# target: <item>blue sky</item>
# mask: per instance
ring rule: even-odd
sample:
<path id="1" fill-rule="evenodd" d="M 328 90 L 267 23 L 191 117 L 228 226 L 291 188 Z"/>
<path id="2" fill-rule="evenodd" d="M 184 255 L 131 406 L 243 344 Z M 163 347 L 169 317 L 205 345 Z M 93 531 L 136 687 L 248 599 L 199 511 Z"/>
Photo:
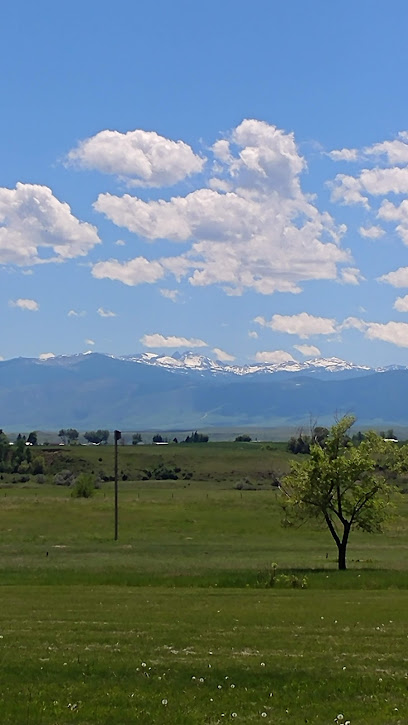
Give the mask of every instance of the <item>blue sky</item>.
<path id="1" fill-rule="evenodd" d="M 406 89 L 408 7 L 405 0 L 343 2 L 278 0 L 182 2 L 83 1 L 30 3 L 17 0 L 3 7 L 1 28 L 0 121 L 0 304 L 3 333 L 0 340 L 1 358 L 96 351 L 120 354 L 196 349 L 202 354 L 242 363 L 335 356 L 369 365 L 407 364 L 408 336 L 408 100 Z"/>

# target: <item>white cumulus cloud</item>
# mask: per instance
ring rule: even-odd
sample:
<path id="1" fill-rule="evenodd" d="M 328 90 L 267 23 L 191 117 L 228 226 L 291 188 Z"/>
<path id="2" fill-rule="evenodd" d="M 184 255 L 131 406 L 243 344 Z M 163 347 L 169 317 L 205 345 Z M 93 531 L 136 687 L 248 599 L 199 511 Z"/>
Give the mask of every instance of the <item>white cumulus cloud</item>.
<path id="1" fill-rule="evenodd" d="M 398 134 L 398 138 L 391 141 L 388 140 L 383 142 L 377 143 L 365 148 L 363 152 L 365 156 L 385 156 L 390 165 L 408 164 L 408 133 L 404 131 Z"/>
<path id="2" fill-rule="evenodd" d="M 338 174 L 330 185 L 332 189 L 332 200 L 345 204 L 360 204 L 369 209 L 369 197 L 376 197 L 390 194 L 408 194 L 408 133 L 404 131 L 400 133 L 396 139 L 373 144 L 359 151 L 355 149 L 344 149 L 340 151 L 334 151 L 329 154 L 334 160 L 361 160 L 376 164 L 375 168 L 363 168 L 354 175 Z"/>
<path id="3" fill-rule="evenodd" d="M 73 309 L 70 309 L 67 314 L 68 317 L 82 317 L 86 315 L 86 312 L 84 311 L 77 311 Z"/>
<path id="4" fill-rule="evenodd" d="M 408 312 L 408 295 L 406 295 L 402 297 L 398 297 L 395 301 L 393 306 L 397 311 L 402 312 Z"/>
<path id="5" fill-rule="evenodd" d="M 385 168 L 363 169 L 357 177 L 349 175 L 339 174 L 336 176 L 332 185 L 332 200 L 347 204 L 361 204 L 369 209 L 368 195 L 377 196 L 383 196 L 389 193 L 400 194 L 404 194 L 408 193 L 408 168 L 393 167 L 391 168 Z"/>
<path id="6" fill-rule="evenodd" d="M 95 345 L 95 341 L 91 339 L 85 339 L 84 342 L 88 345 L 93 346 Z"/>
<path id="7" fill-rule="evenodd" d="M 319 348 L 315 346 L 306 344 L 304 345 L 294 345 L 295 349 L 297 349 L 303 355 L 306 357 L 310 357 L 311 356 L 316 357 L 321 355 L 321 352 Z"/>
<path id="8" fill-rule="evenodd" d="M 143 283 L 155 283 L 164 276 L 165 271 L 159 261 L 150 261 L 143 257 L 138 257 L 127 262 L 123 262 L 113 259 L 103 262 L 96 263 L 92 268 L 92 275 L 96 278 L 100 279 L 107 278 L 114 280 L 118 280 L 127 285 L 134 286 Z"/>
<path id="9" fill-rule="evenodd" d="M 104 308 L 100 307 L 97 310 L 98 315 L 104 318 L 112 318 L 117 316 L 118 315 L 114 312 L 110 310 L 105 310 Z"/>
<path id="10" fill-rule="evenodd" d="M 213 348 L 212 352 L 215 354 L 217 359 L 223 362 L 231 362 L 235 360 L 235 356 L 232 355 L 226 352 L 221 349 L 216 347 L 217 348 Z"/>
<path id="11" fill-rule="evenodd" d="M 359 231 L 360 235 L 364 238 L 372 239 L 376 239 L 380 238 L 384 236 L 385 232 L 382 228 L 376 225 L 369 226 L 371 227 L 366 227 L 360 226 Z"/>
<path id="12" fill-rule="evenodd" d="M 313 335 L 328 335 L 336 332 L 336 319 L 313 316 L 305 312 L 293 315 L 286 315 L 274 314 L 268 322 L 264 317 L 259 316 L 254 319 L 255 322 L 263 327 L 269 328 L 275 331 L 297 335 L 302 339 L 306 339 Z"/>
<path id="13" fill-rule="evenodd" d="M 39 355 L 39 359 L 42 360 L 46 360 L 51 359 L 55 357 L 55 354 L 51 352 L 47 352 L 49 353 L 42 353 Z"/>
<path id="14" fill-rule="evenodd" d="M 128 184 L 133 186 L 156 187 L 172 185 L 191 175 L 202 171 L 206 160 L 195 154 L 189 145 L 182 141 L 174 141 L 159 135 L 155 132 L 137 129 L 123 133 L 117 131 L 105 130 L 98 133 L 94 136 L 80 142 L 77 147 L 70 151 L 67 158 L 67 163 L 86 169 L 95 169 L 101 172 L 118 176 L 126 180 Z"/>
<path id="15" fill-rule="evenodd" d="M 354 267 L 343 267 L 340 271 L 340 278 L 342 283 L 347 284 L 358 285 L 364 278 L 361 273 L 359 269 Z"/>
<path id="16" fill-rule="evenodd" d="M 173 302 L 176 302 L 179 295 L 179 291 L 174 289 L 169 289 L 163 288 L 161 289 L 160 290 L 160 294 L 165 298 L 169 299 Z"/>
<path id="17" fill-rule="evenodd" d="M 342 148 L 344 149 L 333 150 L 327 154 L 332 160 L 337 161 L 356 161 L 359 155 L 357 149 L 353 148 Z"/>
<path id="18" fill-rule="evenodd" d="M 348 329 L 353 328 L 358 330 L 363 333 L 366 338 L 372 340 L 380 340 L 394 344 L 399 347 L 408 347 L 408 323 L 392 321 L 382 323 L 367 321 L 352 317 L 348 317 L 338 329 Z"/>
<path id="19" fill-rule="evenodd" d="M 145 334 L 140 340 L 145 347 L 152 348 L 158 348 L 167 347 L 171 348 L 184 347 L 190 348 L 207 347 L 207 343 L 200 339 L 180 337 L 176 336 L 164 336 L 158 333 L 152 334 Z"/>
<path id="20" fill-rule="evenodd" d="M 377 323 L 371 322 L 367 324 L 365 335 L 368 339 L 374 340 L 376 339 L 392 343 L 400 347 L 408 347 L 408 323 L 390 321 L 386 323 Z"/>
<path id="21" fill-rule="evenodd" d="M 404 244 L 408 245 L 408 200 L 403 200 L 399 206 L 395 205 L 388 200 L 384 200 L 382 203 L 378 212 L 378 217 L 388 222 L 397 222 L 396 231 L 404 243 Z"/>
<path id="22" fill-rule="evenodd" d="M 291 354 L 285 351 L 281 350 L 274 350 L 272 351 L 260 351 L 256 353 L 255 358 L 256 361 L 262 363 L 273 363 L 277 364 L 292 361 L 296 361 Z"/>
<path id="23" fill-rule="evenodd" d="M 248 330 L 248 336 L 253 339 L 258 339 L 258 333 L 255 331 L 250 330 L 249 332 Z"/>
<path id="24" fill-rule="evenodd" d="M 150 241 L 164 239 L 183 244 L 184 250 L 177 256 L 160 259 L 161 267 L 178 279 L 186 276 L 193 286 L 219 285 L 229 294 L 241 294 L 246 289 L 252 289 L 262 294 L 271 294 L 276 291 L 300 293 L 302 281 L 314 279 L 338 279 L 338 265 L 352 262 L 350 252 L 341 248 L 341 239 L 346 229 L 344 225 L 338 226 L 327 212 L 320 212 L 309 196 L 302 192 L 300 180 L 306 165 L 296 146 L 294 136 L 262 121 L 246 120 L 231 132 L 229 139 L 219 141 L 212 147 L 216 158 L 216 172 L 209 187 L 199 188 L 183 196 L 146 201 L 128 194 L 118 196 L 108 193 L 100 194 L 94 205 L 95 209 L 114 223 Z M 133 260 L 121 263 L 120 274 L 114 277 L 128 284 L 136 284 L 131 271 Z"/>
<path id="25" fill-rule="evenodd" d="M 401 267 L 396 270 L 385 274 L 380 277 L 379 280 L 390 284 L 395 287 L 408 287 L 408 267 Z"/>
<path id="26" fill-rule="evenodd" d="M 16 189 L 0 188 L 0 263 L 24 266 L 53 261 L 60 261 L 86 255 L 100 241 L 96 227 L 86 222 L 79 221 L 72 213 L 69 205 L 58 200 L 47 186 L 17 183 Z"/>
<path id="27" fill-rule="evenodd" d="M 37 301 L 30 299 L 19 298 L 15 300 L 10 300 L 10 306 L 19 308 L 23 310 L 32 311 L 39 311 L 39 305 Z"/>

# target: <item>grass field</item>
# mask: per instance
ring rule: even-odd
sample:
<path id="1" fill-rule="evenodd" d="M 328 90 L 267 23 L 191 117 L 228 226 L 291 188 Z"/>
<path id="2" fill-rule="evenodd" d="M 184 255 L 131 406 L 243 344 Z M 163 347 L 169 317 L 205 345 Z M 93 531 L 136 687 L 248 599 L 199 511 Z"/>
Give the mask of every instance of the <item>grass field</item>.
<path id="1" fill-rule="evenodd" d="M 281 449 L 252 444 L 240 449 L 226 445 L 179 447 L 176 461 L 174 448 L 126 447 L 120 450 L 120 469 L 130 474 L 155 465 L 157 456 L 195 474 L 191 480 L 159 481 L 125 480 L 120 483 L 119 542 L 113 542 L 113 485 L 105 482 L 92 499 L 72 499 L 69 489 L 48 484 L 4 484 L 0 491 L 0 723 L 6 725 L 33 725 L 162 723 L 181 724 L 236 722 L 317 723 L 349 722 L 355 725 L 408 723 L 408 504 L 403 497 L 398 515 L 384 535 L 352 534 L 348 571 L 338 573 L 331 539 L 324 530 L 308 527 L 288 531 L 280 526 L 279 492 L 269 484 L 270 471 L 284 470 L 289 460 Z M 112 449 L 81 448 L 64 451 L 64 465 L 86 470 L 111 469 Z M 299 581 L 306 578 L 308 588 L 266 587 L 273 563 Z M 238 477 L 250 477 L 259 490 L 242 492 L 233 488 Z"/>

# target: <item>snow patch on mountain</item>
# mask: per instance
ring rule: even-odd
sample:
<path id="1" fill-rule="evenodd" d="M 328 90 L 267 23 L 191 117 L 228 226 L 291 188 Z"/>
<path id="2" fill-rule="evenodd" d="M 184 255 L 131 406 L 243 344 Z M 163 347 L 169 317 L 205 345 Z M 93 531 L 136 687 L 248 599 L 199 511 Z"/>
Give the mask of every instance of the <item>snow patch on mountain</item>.
<path id="1" fill-rule="evenodd" d="M 119 356 L 88 351 L 85 353 L 57 356 L 47 359 L 39 359 L 38 363 L 42 365 L 69 365 L 77 363 L 86 357 L 101 356 L 112 358 L 144 365 L 155 366 L 184 373 L 195 372 L 220 376 L 260 376 L 281 373 L 305 374 L 310 375 L 348 373 L 358 375 L 397 369 L 407 369 L 400 366 L 393 366 L 378 368 L 372 368 L 366 365 L 358 365 L 336 357 L 324 358 L 315 358 L 301 362 L 294 360 L 278 363 L 257 363 L 242 365 L 234 365 L 215 359 L 215 360 L 192 351 L 182 352 L 176 352 L 172 355 L 149 352 L 133 355 Z"/>

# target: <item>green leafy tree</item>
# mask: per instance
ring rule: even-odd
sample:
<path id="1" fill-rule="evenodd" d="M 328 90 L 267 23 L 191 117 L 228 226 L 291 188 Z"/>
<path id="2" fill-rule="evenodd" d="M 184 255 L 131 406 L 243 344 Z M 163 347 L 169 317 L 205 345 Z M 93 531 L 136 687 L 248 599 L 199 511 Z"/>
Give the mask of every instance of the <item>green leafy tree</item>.
<path id="1" fill-rule="evenodd" d="M 58 435 L 61 439 L 61 440 L 65 445 L 66 443 L 70 444 L 77 441 L 79 436 L 78 430 L 71 428 L 68 429 L 60 429 Z"/>
<path id="2" fill-rule="evenodd" d="M 291 472 L 285 479 L 283 489 L 287 496 L 284 506 L 285 515 L 284 524 L 290 525 L 297 521 L 314 520 L 325 522 L 338 550 L 338 566 L 340 570 L 346 569 L 346 553 L 351 531 L 355 528 L 368 532 L 379 532 L 387 518 L 391 509 L 390 494 L 392 489 L 378 469 L 378 457 L 386 451 L 387 444 L 376 434 L 372 432 L 366 434 L 365 438 L 358 447 L 353 447 L 348 441 L 348 431 L 356 419 L 352 416 L 346 416 L 331 428 L 325 442 L 325 447 L 315 444 L 311 446 L 309 458 L 305 461 L 292 463 Z"/>
<path id="3" fill-rule="evenodd" d="M 324 447 L 327 438 L 329 434 L 329 429 L 321 426 L 317 426 L 313 428 L 311 437 L 313 442 L 314 443 Z"/>
<path id="4" fill-rule="evenodd" d="M 88 431 L 84 433 L 84 437 L 88 442 L 96 444 L 100 444 L 101 443 L 106 444 L 109 438 L 109 430 L 99 429 L 95 431 Z"/>
<path id="5" fill-rule="evenodd" d="M 360 431 L 358 431 L 358 432 L 352 435 L 351 440 L 352 444 L 356 446 L 359 446 L 364 439 L 365 438 L 364 434 Z"/>
<path id="6" fill-rule="evenodd" d="M 191 433 L 191 437 L 189 434 L 185 439 L 184 443 L 204 443 L 208 442 L 209 438 L 209 436 L 205 434 L 198 433 L 197 431 Z"/>
<path id="7" fill-rule="evenodd" d="M 36 446 L 38 442 L 37 432 L 35 431 L 31 431 L 33 432 L 30 432 L 27 438 L 27 443 L 32 444 L 30 445 Z"/>
<path id="8" fill-rule="evenodd" d="M 240 434 L 242 435 L 238 435 L 235 439 L 235 442 L 251 442 L 252 438 L 247 434 Z"/>
<path id="9" fill-rule="evenodd" d="M 4 471 L 7 469 L 8 463 L 10 456 L 10 445 L 9 440 L 5 433 L 0 428 L 0 471 Z"/>
<path id="10" fill-rule="evenodd" d="M 132 445 L 136 445 L 141 442 L 142 442 L 142 437 L 140 433 L 134 433 L 132 437 Z"/>
<path id="11" fill-rule="evenodd" d="M 389 429 L 386 431 L 382 431 L 381 430 L 380 435 L 383 439 L 396 440 L 396 437 L 393 429 Z"/>
<path id="12" fill-rule="evenodd" d="M 78 439 L 79 435 L 79 433 L 76 429 L 72 428 L 70 428 L 65 430 L 65 434 L 69 444 L 75 443 Z"/>
<path id="13" fill-rule="evenodd" d="M 26 445 L 26 441 L 25 437 L 18 434 L 17 438 L 13 447 L 11 458 L 12 468 L 13 472 L 18 472 L 20 466 L 24 463 L 31 462 L 31 453 Z"/>
<path id="14" fill-rule="evenodd" d="M 288 443 L 288 450 L 295 454 L 310 454 L 310 437 L 300 432 L 297 437 L 291 437 Z"/>
<path id="15" fill-rule="evenodd" d="M 45 460 L 43 456 L 37 456 L 33 458 L 31 465 L 31 472 L 33 475 L 44 474 L 45 470 Z"/>

